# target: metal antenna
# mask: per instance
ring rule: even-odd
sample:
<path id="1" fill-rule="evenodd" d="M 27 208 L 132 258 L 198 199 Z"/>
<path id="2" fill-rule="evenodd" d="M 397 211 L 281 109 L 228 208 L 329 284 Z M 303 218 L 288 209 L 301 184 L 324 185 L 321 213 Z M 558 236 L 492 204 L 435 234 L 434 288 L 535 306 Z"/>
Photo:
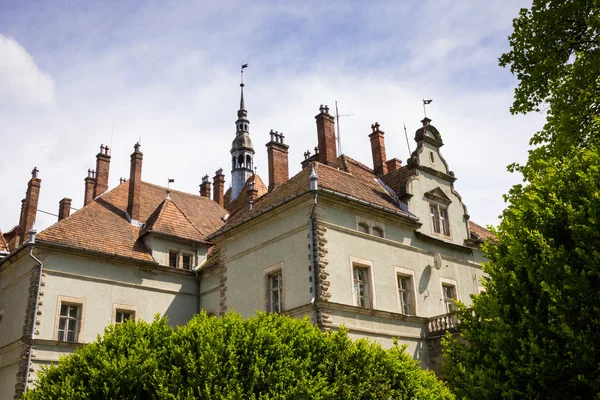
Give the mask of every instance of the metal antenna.
<path id="1" fill-rule="evenodd" d="M 339 155 L 343 154 L 342 153 L 342 147 L 340 129 L 339 118 L 342 117 L 353 116 L 353 114 L 348 114 L 340 115 L 338 109 L 338 103 L 336 99 L 335 104 L 335 114 L 337 133 L 337 150 Z"/>
<path id="2" fill-rule="evenodd" d="M 405 123 L 403 122 L 405 136 L 409 153 L 409 157 L 410 157 L 412 153 L 410 147 L 407 133 L 407 129 Z"/>

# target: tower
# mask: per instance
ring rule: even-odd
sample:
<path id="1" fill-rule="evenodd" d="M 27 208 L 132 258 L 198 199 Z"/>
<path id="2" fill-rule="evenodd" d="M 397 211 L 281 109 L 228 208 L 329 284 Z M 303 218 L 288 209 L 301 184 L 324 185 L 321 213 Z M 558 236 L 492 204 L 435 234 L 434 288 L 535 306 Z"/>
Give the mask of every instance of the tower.
<path id="1" fill-rule="evenodd" d="M 241 91 L 240 108 L 237 113 L 238 118 L 236 122 L 236 136 L 232 143 L 231 153 L 232 155 L 232 184 L 230 200 L 231 201 L 237 198 L 241 192 L 248 178 L 253 175 L 253 171 L 254 165 L 253 161 L 254 151 L 252 142 L 249 136 L 249 121 L 247 117 L 247 113 L 244 102 L 244 96 L 243 69 L 242 72 L 242 81 L 240 85 Z"/>

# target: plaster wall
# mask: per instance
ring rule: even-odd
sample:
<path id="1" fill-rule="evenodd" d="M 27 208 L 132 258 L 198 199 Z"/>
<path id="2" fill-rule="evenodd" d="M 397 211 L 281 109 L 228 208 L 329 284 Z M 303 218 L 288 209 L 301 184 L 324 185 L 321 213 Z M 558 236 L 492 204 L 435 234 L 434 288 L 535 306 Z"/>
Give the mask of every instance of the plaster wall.
<path id="1" fill-rule="evenodd" d="M 309 303 L 311 298 L 310 287 L 308 222 L 310 207 L 306 205 L 291 211 L 274 213 L 273 218 L 258 228 L 246 231 L 226 240 L 225 263 L 227 270 L 227 309 L 233 309 L 245 317 L 253 316 L 256 310 L 267 310 L 267 275 L 278 270 L 282 270 L 283 288 L 283 310 L 291 309 Z"/>
<path id="2" fill-rule="evenodd" d="M 168 317 L 171 325 L 183 325 L 193 316 L 196 309 L 196 293 L 195 278 L 192 272 L 171 272 L 150 268 L 141 268 L 131 265 L 122 265 L 56 252 L 39 254 L 44 260 L 46 274 L 43 305 L 40 309 L 40 332 L 38 339 L 55 340 L 58 334 L 57 327 L 61 301 L 83 305 L 79 341 L 84 342 L 94 341 L 97 335 L 103 333 L 105 326 L 114 322 L 114 315 L 116 308 L 135 310 L 135 318 L 151 321 L 155 314 Z"/>
<path id="3" fill-rule="evenodd" d="M 202 271 L 200 278 L 200 285 L 201 307 L 208 314 L 212 314 L 219 315 L 220 298 L 220 294 L 219 290 L 220 286 L 220 279 L 218 267 L 214 267 L 209 271 Z"/>
<path id="4" fill-rule="evenodd" d="M 0 321 L 0 348 L 5 346 L 21 338 L 24 334 L 23 330 L 25 319 L 28 300 L 31 275 L 38 266 L 28 255 L 24 255 L 13 263 L 5 262 L 0 268 L 0 313 L 2 313 L 2 318 Z"/>
<path id="5" fill-rule="evenodd" d="M 354 228 L 347 228 L 356 224 L 356 213 L 322 205 L 323 221 L 327 227 L 328 267 L 331 297 L 329 301 L 349 305 L 355 305 L 352 270 L 354 264 L 369 267 L 369 274 L 370 291 L 373 309 L 401 313 L 396 277 L 398 273 L 412 272 L 413 293 L 416 299 L 416 316 L 429 317 L 446 313 L 442 292 L 442 281 L 455 282 L 458 299 L 466 304 L 470 304 L 470 294 L 478 293 L 479 280 L 483 273 L 480 265 L 474 258 L 471 249 L 459 250 L 442 242 L 438 244 L 435 240 L 425 241 L 417 237 L 408 229 L 388 222 L 385 226 L 386 239 L 359 232 Z M 434 252 L 439 252 L 442 257 L 442 266 L 439 270 L 434 268 Z"/>
<path id="6" fill-rule="evenodd" d="M 166 266 L 170 265 L 168 256 L 170 250 L 188 253 L 194 255 L 194 259 L 193 266 L 200 264 L 205 260 L 208 250 L 208 246 L 200 245 L 201 244 L 196 245 L 190 242 L 178 241 L 165 238 L 154 234 L 150 234 L 143 239 L 146 246 L 151 249 L 151 253 L 154 260 L 161 265 Z M 181 260 L 178 265 L 181 269 Z"/>
<path id="7" fill-rule="evenodd" d="M 12 399 L 15 395 L 15 386 L 17 383 L 18 363 L 14 363 L 4 367 L 0 367 L 0 399 Z"/>

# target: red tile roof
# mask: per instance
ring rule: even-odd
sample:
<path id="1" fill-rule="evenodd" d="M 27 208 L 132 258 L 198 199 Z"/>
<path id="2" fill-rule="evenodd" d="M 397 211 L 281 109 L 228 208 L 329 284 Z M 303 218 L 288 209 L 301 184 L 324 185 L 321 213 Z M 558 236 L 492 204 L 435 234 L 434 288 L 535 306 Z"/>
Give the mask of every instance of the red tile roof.
<path id="1" fill-rule="evenodd" d="M 411 178 L 417 174 L 417 170 L 408 166 L 403 166 L 398 169 L 387 174 L 382 177 L 382 181 L 392 189 L 396 194 L 402 198 L 406 193 L 406 185 Z"/>
<path id="2" fill-rule="evenodd" d="M 8 243 L 7 243 L 1 230 L 0 231 L 0 251 L 10 251 Z"/>
<path id="3" fill-rule="evenodd" d="M 149 233 L 155 233 L 178 237 L 200 242 L 205 237 L 200 232 L 186 216 L 171 198 L 166 198 L 157 208 L 153 214 L 148 219 L 142 231 L 142 235 Z"/>
<path id="4" fill-rule="evenodd" d="M 337 159 L 341 169 L 337 169 L 317 162 L 313 163 L 318 177 L 318 184 L 320 189 L 327 189 L 335 192 L 344 195 L 397 212 L 402 212 L 394 199 L 379 183 L 376 176 L 369 167 L 349 157 L 342 155 Z M 310 187 L 309 177 L 311 172 L 311 167 L 306 167 L 296 175 L 270 193 L 257 200 L 252 209 L 242 208 L 228 219 L 226 226 L 236 225 L 245 219 L 263 212 L 263 210 L 292 198 L 298 194 L 308 191 Z"/>
<path id="5" fill-rule="evenodd" d="M 233 214 L 243 207 L 248 207 L 248 192 L 250 184 L 254 182 L 255 186 L 255 190 L 257 190 L 257 198 L 261 197 L 268 192 L 268 189 L 260 177 L 260 176 L 255 174 L 249 177 L 240 193 L 237 198 L 230 202 L 229 201 L 230 193 L 231 189 L 228 190 L 226 195 L 225 208 L 232 214 Z"/>
<path id="6" fill-rule="evenodd" d="M 497 237 L 491 232 L 485 228 L 469 220 L 469 228 L 472 234 L 474 234 L 480 238 L 481 240 L 494 239 Z"/>
<path id="7" fill-rule="evenodd" d="M 139 238 L 140 229 L 131 225 L 126 216 L 128 196 L 128 183 L 126 182 L 103 194 L 78 211 L 41 232 L 38 236 L 39 241 L 49 242 L 117 255 L 147 261 L 153 261 L 150 252 Z M 167 206 L 157 211 L 157 217 L 154 221 L 161 230 L 185 238 L 191 235 L 197 240 L 204 240 L 206 236 L 223 225 L 222 217 L 228 212 L 212 200 L 199 196 L 172 190 L 170 196 L 175 207 Z M 140 224 L 146 222 L 163 203 L 166 196 L 166 188 L 144 182 L 141 182 Z M 181 227 L 175 223 L 181 221 L 181 213 L 189 223 Z M 176 221 L 168 221 L 171 216 Z"/>

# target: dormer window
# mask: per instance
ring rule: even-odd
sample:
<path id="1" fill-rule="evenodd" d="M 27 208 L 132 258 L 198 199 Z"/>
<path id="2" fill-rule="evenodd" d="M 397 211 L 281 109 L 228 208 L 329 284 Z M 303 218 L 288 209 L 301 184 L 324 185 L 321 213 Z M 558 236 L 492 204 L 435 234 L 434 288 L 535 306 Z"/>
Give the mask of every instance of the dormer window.
<path id="1" fill-rule="evenodd" d="M 181 259 L 182 257 L 182 268 L 187 270 L 191 270 L 192 268 L 192 263 L 193 257 L 191 254 L 187 254 L 183 253 Z"/>

